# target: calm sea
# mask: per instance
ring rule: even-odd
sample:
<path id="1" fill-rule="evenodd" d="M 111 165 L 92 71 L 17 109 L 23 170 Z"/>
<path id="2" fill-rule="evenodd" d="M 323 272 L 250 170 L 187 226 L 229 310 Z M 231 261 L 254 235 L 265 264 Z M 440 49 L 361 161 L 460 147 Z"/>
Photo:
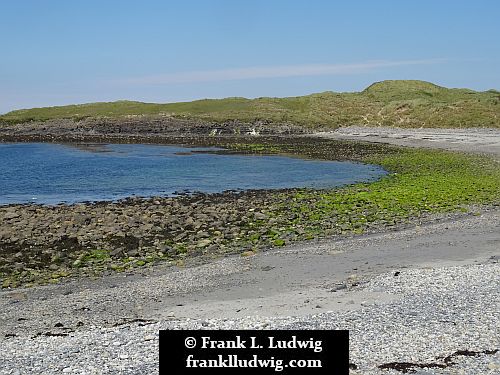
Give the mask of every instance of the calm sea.
<path id="1" fill-rule="evenodd" d="M 133 144 L 61 144 L 39 143 L 0 143 L 0 204 L 21 203 L 29 202 L 49 204 L 121 199 L 130 196 L 165 196 L 185 192 L 219 192 L 227 190 L 270 189 L 301 187 L 325 188 L 377 179 L 386 173 L 378 166 L 349 162 L 307 160 L 284 156 L 224 155 L 210 153 L 214 148 L 188 148 L 176 146 Z"/>

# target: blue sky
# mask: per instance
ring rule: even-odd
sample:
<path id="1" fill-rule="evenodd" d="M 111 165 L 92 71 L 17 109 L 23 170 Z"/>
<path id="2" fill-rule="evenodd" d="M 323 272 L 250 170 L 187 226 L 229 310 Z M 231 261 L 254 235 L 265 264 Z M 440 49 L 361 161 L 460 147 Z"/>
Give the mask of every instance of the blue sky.
<path id="1" fill-rule="evenodd" d="M 234 96 L 254 97 L 267 96 L 292 96 L 324 91 L 358 91 L 375 81 L 387 79 L 422 79 L 449 87 L 466 87 L 478 90 L 500 89 L 500 1 L 493 0 L 343 1 L 296 0 L 238 1 L 207 0 L 163 1 L 101 1 L 17 0 L 0 2 L 0 113 L 21 108 L 125 99 L 155 102 L 168 102 Z"/>

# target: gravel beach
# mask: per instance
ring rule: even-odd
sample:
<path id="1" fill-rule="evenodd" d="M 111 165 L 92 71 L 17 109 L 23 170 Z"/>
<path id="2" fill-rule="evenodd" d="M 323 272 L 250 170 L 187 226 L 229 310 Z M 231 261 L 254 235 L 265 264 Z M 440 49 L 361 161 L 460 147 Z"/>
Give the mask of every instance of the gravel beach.
<path id="1" fill-rule="evenodd" d="M 477 153 L 483 153 L 495 156 L 500 158 L 500 132 L 498 129 L 478 128 L 454 129 L 425 128 L 415 129 L 388 127 L 347 126 L 339 129 L 333 132 L 323 132 L 314 134 L 319 137 L 342 140 L 357 140 L 375 143 L 383 143 L 401 146 L 434 148 Z"/>
<path id="2" fill-rule="evenodd" d="M 421 374 L 495 374 L 500 370 L 499 344 L 500 298 L 499 270 L 500 212 L 493 210 L 478 216 L 437 222 L 410 229 L 333 241 L 324 240 L 248 257 L 229 257 L 208 264 L 180 269 L 152 270 L 139 274 L 0 292 L 0 302 L 2 374 L 51 373 L 97 374 L 101 373 L 148 374 L 157 372 L 158 329 L 218 328 L 301 329 L 350 329 L 351 360 L 358 374 L 395 374 L 401 371 L 378 368 L 395 362 L 408 363 Z M 421 369 L 426 363 L 440 366 Z M 470 357 L 455 353 L 478 353 Z"/>
<path id="3" fill-rule="evenodd" d="M 330 238 L 299 243 L 274 250 L 244 256 L 236 255 L 220 258 L 204 264 L 186 264 L 180 268 L 162 265 L 94 279 L 88 277 L 58 284 L 0 291 L 0 374 L 154 374 L 158 372 L 158 330 L 166 329 L 350 329 L 351 374 L 400 374 L 408 371 L 417 374 L 500 374 L 500 209 L 481 207 L 472 214 L 432 216 L 406 227 L 346 238 Z M 412 146 L 426 146 L 416 141 Z"/>

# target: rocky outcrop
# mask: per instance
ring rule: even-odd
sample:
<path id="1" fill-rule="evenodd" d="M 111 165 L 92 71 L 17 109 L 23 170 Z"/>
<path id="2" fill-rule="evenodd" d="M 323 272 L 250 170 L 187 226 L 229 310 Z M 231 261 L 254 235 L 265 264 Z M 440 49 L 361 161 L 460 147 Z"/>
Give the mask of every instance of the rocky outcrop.
<path id="1" fill-rule="evenodd" d="M 290 124 L 270 124 L 264 121 L 257 121 L 253 123 L 246 123 L 238 121 L 229 121 L 221 123 L 213 123 L 194 120 L 169 117 L 153 117 L 138 116 L 134 117 L 114 118 L 87 118 L 82 120 L 62 119 L 39 122 L 35 121 L 11 125 L 0 126 L 0 141 L 91 141 L 118 142 L 139 142 L 162 143 L 166 139 L 174 137 L 213 137 L 222 136 L 227 137 L 254 136 L 303 134 L 307 132 L 304 128 Z"/>

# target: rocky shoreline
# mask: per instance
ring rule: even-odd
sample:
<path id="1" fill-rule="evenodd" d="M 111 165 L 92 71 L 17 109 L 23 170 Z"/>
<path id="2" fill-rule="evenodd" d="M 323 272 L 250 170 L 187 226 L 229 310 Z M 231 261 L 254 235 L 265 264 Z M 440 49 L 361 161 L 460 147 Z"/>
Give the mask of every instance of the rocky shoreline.
<path id="1" fill-rule="evenodd" d="M 270 124 L 265 121 L 256 121 L 252 123 L 248 123 L 237 121 L 229 121 L 221 123 L 213 123 L 181 118 L 167 117 L 130 116 L 125 118 L 87 118 L 79 120 L 65 119 L 26 122 L 17 124 L 0 124 L 0 141 L 9 142 L 83 142 L 134 143 L 164 143 L 186 139 L 194 139 L 218 137 L 265 136 L 284 136 L 306 134 L 310 132 L 304 128 L 293 124 Z"/>
<path id="2" fill-rule="evenodd" d="M 107 270 L 120 271 L 165 259 L 178 260 L 188 256 L 210 255 L 214 256 L 234 251 L 243 244 L 238 240 L 257 234 L 262 236 L 261 241 L 266 242 L 264 229 L 252 230 L 252 224 L 269 218 L 258 208 L 267 205 L 265 192 L 248 192 L 241 194 L 225 193 L 214 195 L 197 195 L 174 198 L 157 197 L 148 199 L 132 198 L 116 202 L 105 202 L 55 206 L 17 205 L 0 208 L 0 238 L 2 251 L 0 255 L 0 269 L 3 273 L 17 278 L 5 278 L 3 287 L 14 286 L 18 282 L 24 284 L 55 280 L 70 275 L 95 275 Z M 251 249 L 251 243 L 245 247 Z"/>
<path id="3" fill-rule="evenodd" d="M 130 198 L 114 202 L 94 202 L 49 206 L 30 204 L 0 206 L 0 278 L 2 288 L 57 282 L 67 276 L 91 276 L 155 264 L 161 261 L 182 262 L 185 258 L 202 257 L 206 259 L 234 253 L 254 252 L 266 248 L 283 246 L 288 243 L 318 236 L 306 225 L 290 224 L 294 217 L 283 216 L 283 208 L 291 197 L 301 189 L 284 190 L 230 191 L 217 194 L 204 194 L 198 193 L 176 197 Z M 354 143 L 325 140 L 259 137 L 259 145 L 252 143 L 253 138 L 236 138 L 214 137 L 207 139 L 192 139 L 196 144 L 225 146 L 233 149 L 218 152 L 243 152 L 248 153 L 273 152 L 271 144 L 280 144 L 280 149 L 306 157 L 318 157 L 335 160 L 359 160 L 368 153 L 395 152 L 382 146 L 361 146 Z M 351 228 L 345 225 L 337 226 L 334 219 L 320 224 L 329 234 L 348 232 Z M 176 143 L 178 138 L 168 138 L 167 143 Z M 384 224 L 373 223 L 372 227 Z M 190 140 L 183 138 L 184 144 Z"/>
<path id="4" fill-rule="evenodd" d="M 174 197 L 130 198 L 114 202 L 92 202 L 67 205 L 46 206 L 31 204 L 0 206 L 0 284 L 2 288 L 9 288 L 59 282 L 66 277 L 92 276 L 124 271 L 168 261 L 172 264 L 182 264 L 188 259 L 206 260 L 236 253 L 251 255 L 260 250 L 284 246 L 291 243 L 326 236 L 360 234 L 396 227 L 415 220 L 424 220 L 425 212 L 433 212 L 433 207 L 416 200 L 409 205 L 393 205 L 393 198 L 368 204 L 364 197 L 370 192 L 370 187 L 353 185 L 352 189 L 311 190 L 307 189 L 263 190 L 237 192 L 231 191 L 215 194 L 193 194 Z M 224 153 L 280 153 L 327 160 L 348 160 L 365 162 L 376 157 L 396 157 L 404 152 L 401 148 L 386 145 L 293 136 L 200 137 L 180 135 L 173 137 L 154 138 L 148 135 L 145 139 L 152 143 L 182 144 L 225 147 Z M 119 139 L 124 142 L 133 142 L 138 140 L 126 135 Z M 404 195 L 397 199 L 406 199 Z"/>

